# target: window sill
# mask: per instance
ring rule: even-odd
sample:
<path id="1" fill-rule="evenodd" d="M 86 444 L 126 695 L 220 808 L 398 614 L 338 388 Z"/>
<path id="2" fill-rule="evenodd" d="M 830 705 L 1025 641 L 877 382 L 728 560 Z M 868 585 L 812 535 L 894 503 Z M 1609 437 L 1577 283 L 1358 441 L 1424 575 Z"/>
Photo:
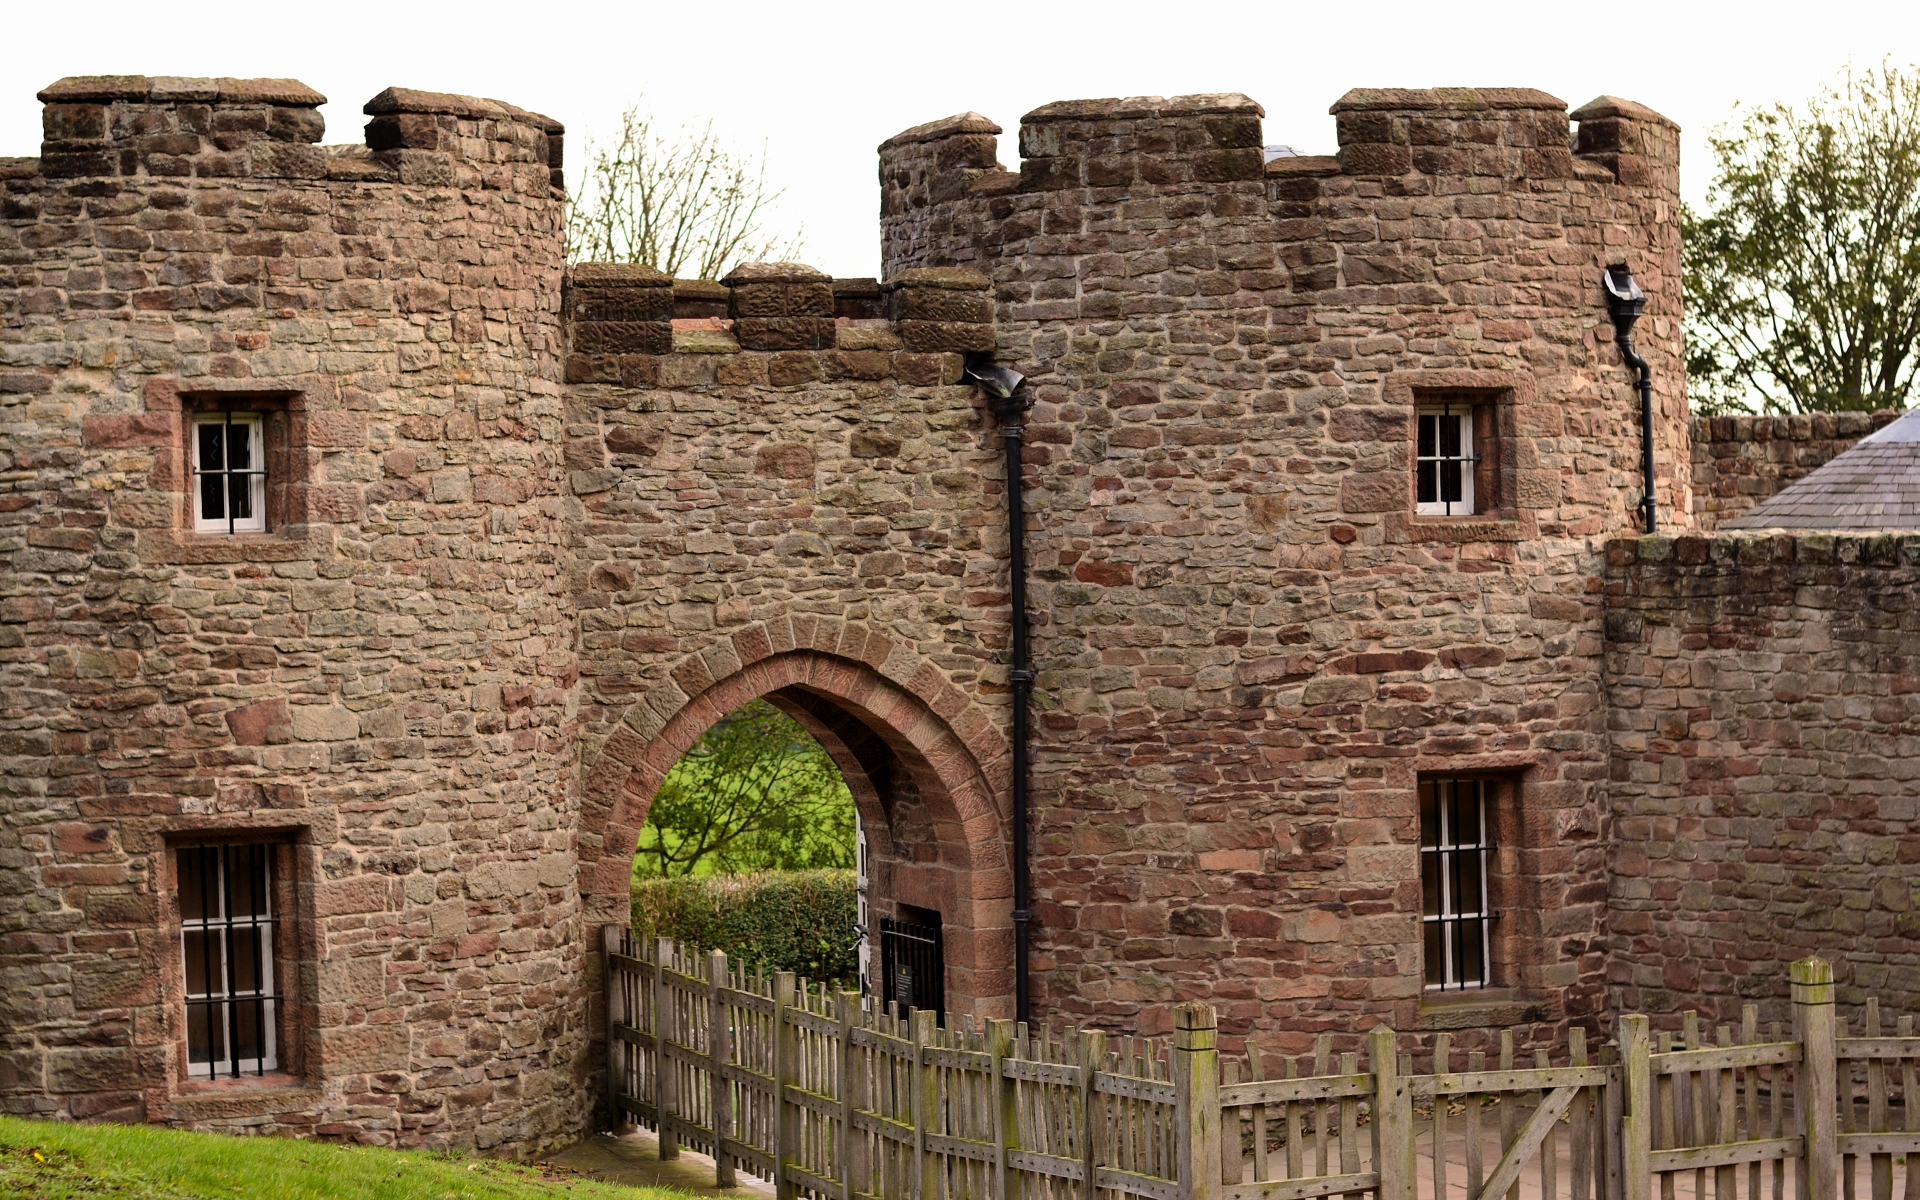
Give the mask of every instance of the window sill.
<path id="1" fill-rule="evenodd" d="M 1511 543 L 1532 540 L 1538 537 L 1537 523 L 1531 511 L 1495 510 L 1489 513 L 1470 516 L 1450 516 L 1395 513 L 1385 515 L 1384 528 L 1389 543 L 1479 543 L 1490 542 Z"/>
<path id="2" fill-rule="evenodd" d="M 253 562 L 283 562 L 331 555 L 333 550 L 333 531 L 330 525 L 292 525 L 281 530 L 236 533 L 196 532 L 174 529 L 143 531 L 138 538 L 140 555 L 148 562 L 170 564 L 207 564 Z"/>
<path id="3" fill-rule="evenodd" d="M 1546 1020 L 1545 1006 L 1523 999 L 1514 988 L 1492 988 L 1422 993 L 1418 1028 L 1427 1031 L 1457 1030 L 1520 1025 Z"/>
<path id="4" fill-rule="evenodd" d="M 235 1079 L 186 1081 L 176 1085 L 170 1104 L 173 1119 L 203 1120 L 299 1111 L 316 1107 L 324 1101 L 324 1091 L 307 1079 L 282 1072 L 270 1072 L 265 1075 Z"/>

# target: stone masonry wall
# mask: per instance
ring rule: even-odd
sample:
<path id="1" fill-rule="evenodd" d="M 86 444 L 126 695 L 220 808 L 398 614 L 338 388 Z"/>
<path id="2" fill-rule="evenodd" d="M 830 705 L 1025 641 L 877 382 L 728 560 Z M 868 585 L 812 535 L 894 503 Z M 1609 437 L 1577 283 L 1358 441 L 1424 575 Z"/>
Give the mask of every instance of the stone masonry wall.
<path id="1" fill-rule="evenodd" d="M 588 772 L 580 848 L 594 913 L 623 922 L 634 839 L 658 781 L 709 722 L 756 695 L 767 694 L 824 740 L 854 787 L 869 835 L 877 917 L 904 903 L 941 912 L 947 930 L 948 1000 L 953 1010 L 1005 1013 L 1010 993 L 1009 878 L 1003 853 L 1006 699 L 1004 669 L 994 662 L 1006 643 L 1003 483 L 992 419 L 962 376 L 960 351 L 993 343 L 985 279 L 970 271 L 904 272 L 865 308 L 892 316 L 835 317 L 859 288 L 791 263 L 742 267 L 718 291 L 728 317 L 675 318 L 689 289 L 645 268 L 587 263 L 571 276 L 566 451 L 574 492 L 582 497 L 572 578 L 581 627 L 580 715 Z"/>
<path id="2" fill-rule="evenodd" d="M 573 630 L 567 613 L 559 340 L 561 261 L 558 124 L 499 103 L 391 89 L 369 103 L 368 146 L 321 147 L 320 95 L 292 81 L 115 77 L 66 79 L 47 89 L 43 157 L 0 163 L 0 411 L 6 467 L 0 498 L 0 1038 L 0 1107 L 7 1111 L 526 1151 L 572 1135 L 590 1112 L 584 943 L 571 843 Z M 247 831 L 288 842 L 295 963 L 287 975 L 287 1074 L 238 1087 L 185 1081 L 169 845 Z M 185 414 L 225 403 L 272 416 L 271 463 L 284 484 L 269 533 L 211 538 L 186 532 Z"/>
<path id="3" fill-rule="evenodd" d="M 1023 118 L 1018 172 L 998 166 L 994 125 L 973 113 L 909 130 L 881 147 L 885 267 L 972 266 L 992 279 L 1000 357 L 1035 379 L 1029 494 L 1041 713 L 1036 769 L 1037 1009 L 1124 1027 L 1161 1028 L 1170 1002 L 1197 996 L 1221 1005 L 1223 1034 L 1293 1039 L 1379 1017 L 1405 1029 L 1596 1020 L 1603 1003 L 1607 746 L 1596 620 L 1604 538 L 1632 527 L 1639 430 L 1598 285 L 1602 265 L 1626 259 L 1653 299 L 1638 340 L 1655 368 L 1660 507 L 1673 520 L 1688 512 L 1689 462 L 1680 355 L 1676 129 L 1641 106 L 1604 97 L 1573 114 L 1543 92 L 1460 90 L 1351 92 L 1334 106 L 1340 155 L 1262 161 L 1261 109 L 1235 95 L 1066 102 Z M 1457 1005 L 1422 994 L 1415 778 L 1444 770 L 1492 773 L 1518 783 L 1518 803 L 1501 811 L 1499 988 Z M 1471 520 L 1411 517 L 1411 405 L 1424 389 L 1466 389 L 1496 400 L 1501 418 L 1499 507 Z"/>
<path id="4" fill-rule="evenodd" d="M 1691 422 L 1694 519 L 1700 530 L 1711 531 L 1791 485 L 1899 415 L 1890 409 L 1870 413 L 1803 414 L 1788 416 L 1695 417 Z"/>
<path id="5" fill-rule="evenodd" d="M 1609 547 L 1606 608 L 1614 856 L 1609 991 L 1614 1010 L 1647 1012 L 1674 1028 L 1681 1007 L 1702 1008 L 1706 1020 L 1736 1021 L 1741 1002 L 1760 1001 L 1765 1019 L 1788 1019 L 1783 963 L 1815 952 L 1835 963 L 1842 1003 L 1859 1006 L 1869 994 L 1920 993 L 1920 901 L 1912 865 L 1920 860 L 1920 774 L 1914 754 L 1920 727 L 1920 615 L 1912 601 L 1920 581 L 1920 537 L 1722 534 L 1624 540 Z"/>

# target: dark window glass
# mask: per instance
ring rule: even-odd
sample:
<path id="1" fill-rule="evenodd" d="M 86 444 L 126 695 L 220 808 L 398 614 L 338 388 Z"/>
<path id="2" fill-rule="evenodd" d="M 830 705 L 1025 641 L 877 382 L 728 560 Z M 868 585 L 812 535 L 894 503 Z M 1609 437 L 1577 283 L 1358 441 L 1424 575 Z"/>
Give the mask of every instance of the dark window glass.
<path id="1" fill-rule="evenodd" d="M 278 973 L 274 959 L 276 917 L 272 909 L 272 845 L 217 845 L 180 848 L 177 853 L 189 1077 L 214 1078 L 263 1073 L 277 1068 Z"/>
<path id="2" fill-rule="evenodd" d="M 1487 800 L 1488 783 L 1482 779 L 1423 779 L 1419 785 L 1425 963 L 1425 975 L 1428 988 L 1461 988 L 1487 986 L 1491 980 L 1490 945 L 1490 910 L 1487 882 L 1492 847 Z"/>

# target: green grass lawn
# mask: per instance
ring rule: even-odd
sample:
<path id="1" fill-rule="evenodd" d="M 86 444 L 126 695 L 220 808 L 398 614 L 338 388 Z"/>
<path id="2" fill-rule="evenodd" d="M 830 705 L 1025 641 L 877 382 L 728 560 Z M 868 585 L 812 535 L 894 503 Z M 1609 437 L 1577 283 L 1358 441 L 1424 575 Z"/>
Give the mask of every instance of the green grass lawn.
<path id="1" fill-rule="evenodd" d="M 0 1115 L 0 1197 L 25 1200 L 173 1200 L 244 1197 L 271 1200 L 539 1200 L 688 1200 L 681 1192 L 620 1186 L 567 1177 L 561 1170 L 423 1151 L 400 1151 L 279 1138 L 190 1133 L 149 1126 L 87 1125 L 34 1121 Z"/>

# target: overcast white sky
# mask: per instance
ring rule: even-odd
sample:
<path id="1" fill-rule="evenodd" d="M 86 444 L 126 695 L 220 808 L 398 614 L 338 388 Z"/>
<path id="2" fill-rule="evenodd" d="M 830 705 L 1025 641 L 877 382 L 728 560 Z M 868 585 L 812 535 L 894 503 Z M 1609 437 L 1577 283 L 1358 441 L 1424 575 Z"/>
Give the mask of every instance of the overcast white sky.
<path id="1" fill-rule="evenodd" d="M 0 21 L 8 49 L 0 89 L 0 155 L 38 153 L 40 87 L 66 74 L 293 76 L 327 94 L 328 142 L 359 141 L 364 101 L 388 85 L 491 96 L 551 115 L 567 124 L 570 177 L 587 139 L 614 126 L 621 108 L 639 98 L 669 122 L 711 119 L 743 147 L 767 146 L 771 176 L 788 187 L 779 218 L 806 226 L 807 260 L 838 276 L 878 271 L 875 145 L 904 127 L 974 109 L 1002 124 L 1001 162 L 1016 169 L 1019 115 L 1057 98 L 1242 91 L 1264 105 L 1266 141 L 1320 154 L 1336 148 L 1328 106 L 1349 86 L 1537 86 L 1577 106 L 1603 92 L 1640 100 L 1686 128 L 1684 190 L 1695 198 L 1707 183 L 1707 134 L 1741 101 L 1799 100 L 1848 66 L 1920 62 L 1920 4 L 1905 2 L 1696 3 L 1678 0 L 1607 3 L 1319 2 L 1000 3 L 718 2 L 366 3 L 166 2 L 73 4 L 15 0 Z"/>

